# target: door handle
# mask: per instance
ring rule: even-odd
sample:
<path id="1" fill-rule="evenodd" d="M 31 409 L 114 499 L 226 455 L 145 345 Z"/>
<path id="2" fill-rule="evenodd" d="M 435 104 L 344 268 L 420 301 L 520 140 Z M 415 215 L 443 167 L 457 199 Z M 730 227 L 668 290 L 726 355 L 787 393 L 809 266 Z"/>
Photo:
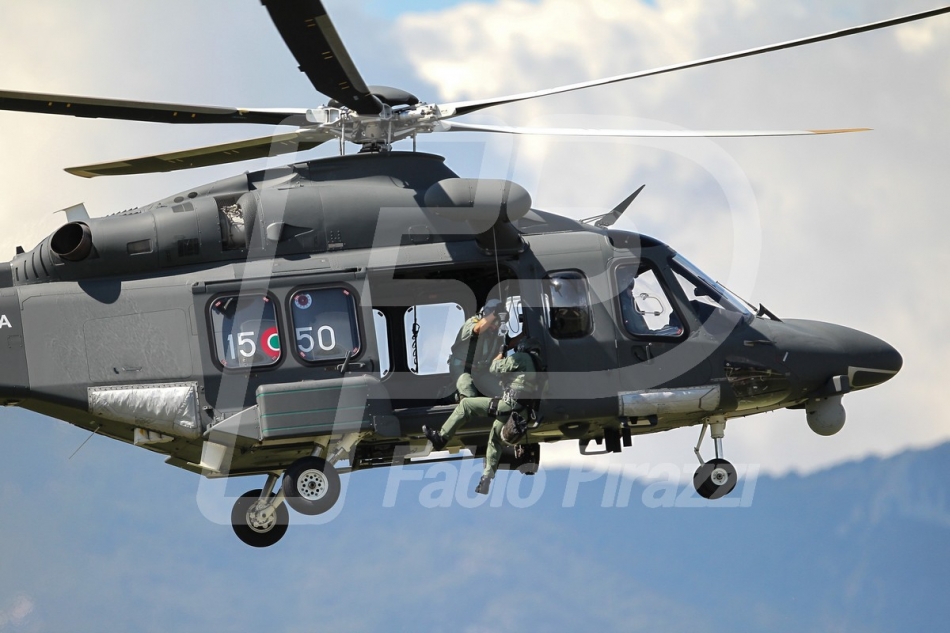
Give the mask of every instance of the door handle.
<path id="1" fill-rule="evenodd" d="M 641 362 L 652 362 L 654 357 L 652 349 L 652 344 L 648 343 L 644 345 L 633 345 L 631 349 L 634 357 Z"/>

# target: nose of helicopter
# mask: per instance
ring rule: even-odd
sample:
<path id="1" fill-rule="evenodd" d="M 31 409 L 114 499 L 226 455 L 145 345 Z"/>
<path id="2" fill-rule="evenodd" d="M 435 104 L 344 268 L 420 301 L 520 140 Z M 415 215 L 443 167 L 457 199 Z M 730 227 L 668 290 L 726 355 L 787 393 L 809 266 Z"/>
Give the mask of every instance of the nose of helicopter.
<path id="1" fill-rule="evenodd" d="M 885 341 L 863 332 L 836 325 L 830 332 L 837 339 L 841 355 L 847 362 L 851 387 L 855 389 L 875 386 L 892 378 L 902 368 L 903 360 L 899 352 Z"/>
<path id="2" fill-rule="evenodd" d="M 890 344 L 874 336 L 848 327 L 816 321 L 787 321 L 787 345 L 782 346 L 789 351 L 787 358 L 788 366 L 805 382 L 819 388 L 833 376 L 847 375 L 852 389 L 868 388 L 883 383 L 897 374 L 902 367 L 903 361 L 901 354 Z"/>

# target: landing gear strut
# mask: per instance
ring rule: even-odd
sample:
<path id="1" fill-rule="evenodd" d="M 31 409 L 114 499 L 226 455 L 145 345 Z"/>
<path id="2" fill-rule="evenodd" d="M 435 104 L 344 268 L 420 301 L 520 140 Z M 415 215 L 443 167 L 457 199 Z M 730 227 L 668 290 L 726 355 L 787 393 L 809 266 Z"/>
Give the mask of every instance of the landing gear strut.
<path id="1" fill-rule="evenodd" d="M 301 514 L 316 515 L 326 512 L 338 501 L 341 493 L 341 480 L 334 464 L 350 452 L 365 437 L 366 433 L 348 433 L 343 436 L 325 459 L 329 447 L 327 442 L 317 444 L 311 456 L 301 458 L 292 463 L 283 474 L 281 488 L 277 495 L 273 492 L 279 478 L 279 473 L 270 473 L 263 489 L 249 491 L 240 497 L 232 507 L 231 522 L 235 533 L 241 541 L 254 547 L 267 547 L 279 541 L 287 531 L 289 520 L 288 505 Z"/>
<path id="2" fill-rule="evenodd" d="M 722 440 L 724 433 L 726 421 L 724 417 L 714 417 L 704 422 L 697 445 L 694 450 L 700 464 L 693 478 L 694 487 L 701 496 L 707 499 L 718 499 L 730 493 L 736 486 L 738 479 L 736 470 L 733 465 L 722 457 Z M 716 458 L 706 463 L 700 455 L 700 447 L 708 427 L 711 431 L 711 435 L 714 440 Z"/>
<path id="3" fill-rule="evenodd" d="M 327 512 L 338 501 L 341 491 L 341 481 L 334 464 L 352 451 L 355 446 L 365 437 L 366 433 L 346 433 L 337 443 L 333 450 L 329 451 L 329 447 L 319 443 L 311 456 L 299 459 L 290 465 L 283 476 L 281 492 L 286 498 L 287 502 L 293 509 L 302 514 L 312 516 Z M 327 458 L 322 456 L 328 453 Z"/>

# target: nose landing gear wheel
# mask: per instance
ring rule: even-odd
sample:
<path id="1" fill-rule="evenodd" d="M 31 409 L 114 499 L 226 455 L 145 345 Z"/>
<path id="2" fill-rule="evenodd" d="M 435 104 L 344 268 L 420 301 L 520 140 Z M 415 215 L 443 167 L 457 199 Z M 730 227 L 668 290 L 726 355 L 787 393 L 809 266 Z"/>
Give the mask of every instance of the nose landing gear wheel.
<path id="1" fill-rule="evenodd" d="M 233 507 L 231 515 L 232 528 L 240 540 L 249 546 L 261 548 L 271 546 L 280 540 L 287 531 L 289 520 L 289 513 L 285 504 L 281 502 L 277 507 L 266 508 L 259 502 L 262 489 L 249 491 L 238 498 Z M 275 495 L 271 494 L 269 498 L 273 499 Z"/>
<path id="2" fill-rule="evenodd" d="M 340 497 L 341 485 L 339 475 L 333 465 L 318 457 L 305 457 L 294 462 L 285 472 L 281 488 L 289 505 L 296 511 L 306 515 L 317 515 L 328 511 Z"/>
<path id="3" fill-rule="evenodd" d="M 698 493 L 706 499 L 718 499 L 730 493 L 736 486 L 738 477 L 734 466 L 729 462 L 723 459 L 716 458 L 701 465 L 697 470 L 694 476 L 694 485 Z"/>

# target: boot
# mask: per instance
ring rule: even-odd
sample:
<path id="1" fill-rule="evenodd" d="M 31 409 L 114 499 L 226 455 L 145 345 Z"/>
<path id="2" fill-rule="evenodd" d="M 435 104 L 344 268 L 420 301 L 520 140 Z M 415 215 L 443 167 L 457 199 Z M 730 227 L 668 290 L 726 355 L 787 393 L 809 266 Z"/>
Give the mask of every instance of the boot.
<path id="1" fill-rule="evenodd" d="M 447 443 L 446 439 L 442 437 L 440 432 L 436 430 L 423 425 L 422 429 L 429 442 L 432 444 L 433 450 L 438 451 L 442 450 Z"/>
<path id="2" fill-rule="evenodd" d="M 475 490 L 476 494 L 488 495 L 490 487 L 492 481 L 490 477 L 483 475 L 480 480 Z"/>

